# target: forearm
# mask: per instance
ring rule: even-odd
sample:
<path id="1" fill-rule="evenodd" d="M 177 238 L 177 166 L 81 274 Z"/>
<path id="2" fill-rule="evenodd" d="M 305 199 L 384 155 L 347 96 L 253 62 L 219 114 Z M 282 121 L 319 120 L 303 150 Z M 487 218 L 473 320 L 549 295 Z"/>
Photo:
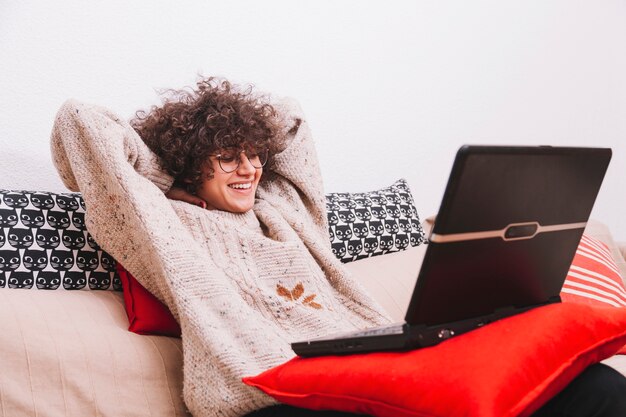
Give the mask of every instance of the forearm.
<path id="1" fill-rule="evenodd" d="M 310 129 L 298 104 L 292 100 L 285 100 L 276 107 L 282 112 L 284 122 L 288 131 L 286 139 L 286 146 L 284 150 L 275 156 L 272 172 L 280 178 L 286 180 L 289 187 L 293 187 L 308 210 L 315 223 L 327 234 L 327 224 L 324 189 L 315 144 Z"/>
<path id="2" fill-rule="evenodd" d="M 105 108 L 86 104 L 73 100 L 68 100 L 62 105 L 57 114 L 51 137 L 51 148 L 53 161 L 64 183 L 72 191 L 82 191 L 90 185 L 95 177 L 106 178 L 128 173 L 132 175 L 138 174 L 149 180 L 165 193 L 171 186 L 173 179 L 160 168 L 158 159 L 146 146 L 129 124 Z"/>

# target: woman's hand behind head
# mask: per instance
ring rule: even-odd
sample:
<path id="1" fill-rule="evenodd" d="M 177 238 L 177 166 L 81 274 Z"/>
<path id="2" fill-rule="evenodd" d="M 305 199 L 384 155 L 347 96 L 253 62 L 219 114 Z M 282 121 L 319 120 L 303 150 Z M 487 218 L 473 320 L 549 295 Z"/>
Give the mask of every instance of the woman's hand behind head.
<path id="1" fill-rule="evenodd" d="M 190 204 L 196 205 L 205 209 L 213 209 L 213 207 L 209 206 L 206 201 L 197 196 L 190 193 L 182 188 L 177 187 L 173 187 L 165 194 L 167 198 L 174 200 L 186 202 Z"/>

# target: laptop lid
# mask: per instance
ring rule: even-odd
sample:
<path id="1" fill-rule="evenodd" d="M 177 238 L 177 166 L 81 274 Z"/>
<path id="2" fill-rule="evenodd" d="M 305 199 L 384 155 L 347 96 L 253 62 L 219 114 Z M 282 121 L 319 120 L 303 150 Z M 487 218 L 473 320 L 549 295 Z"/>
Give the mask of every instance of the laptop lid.
<path id="1" fill-rule="evenodd" d="M 559 294 L 602 182 L 611 157 L 611 149 L 588 148 L 472 146 L 463 146 L 458 151 L 433 229 L 416 286 L 404 320 L 411 325 L 437 325 L 496 313 L 500 310 L 522 309 L 559 300 Z"/>

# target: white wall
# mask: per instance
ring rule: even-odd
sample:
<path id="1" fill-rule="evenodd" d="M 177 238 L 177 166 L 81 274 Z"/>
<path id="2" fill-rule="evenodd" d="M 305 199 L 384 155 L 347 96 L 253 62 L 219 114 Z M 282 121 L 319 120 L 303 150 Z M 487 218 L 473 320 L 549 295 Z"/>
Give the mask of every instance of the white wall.
<path id="1" fill-rule="evenodd" d="M 55 111 L 66 98 L 73 97 L 107 106 L 126 117 L 158 100 L 154 89 L 192 85 L 198 73 L 224 76 L 236 82 L 254 82 L 259 89 L 299 98 L 313 127 L 328 191 L 362 191 L 387 185 L 399 177 L 407 177 L 417 200 L 417 208 L 422 215 L 436 213 L 455 151 L 463 143 L 582 145 L 612 147 L 615 155 L 592 216 L 608 223 L 617 239 L 626 240 L 624 175 L 626 166 L 626 4 L 623 0 L 574 1 L 416 1 L 334 1 L 296 2 L 288 0 L 256 1 L 90 1 L 66 0 L 62 2 L 2 0 L 0 6 L 0 188 L 64 190 L 50 162 L 48 139 Z"/>

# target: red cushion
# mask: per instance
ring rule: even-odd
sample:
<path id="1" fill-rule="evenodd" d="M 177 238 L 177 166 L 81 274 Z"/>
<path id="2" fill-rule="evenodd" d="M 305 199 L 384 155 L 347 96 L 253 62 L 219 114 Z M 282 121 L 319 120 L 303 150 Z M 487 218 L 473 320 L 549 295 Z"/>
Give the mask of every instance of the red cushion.
<path id="1" fill-rule="evenodd" d="M 604 307 L 626 307 L 626 289 L 616 264 L 607 246 L 598 240 L 584 235 L 580 243 L 569 271 L 560 296 L 564 302 L 573 302 Z M 626 354 L 626 345 L 617 353 Z"/>
<path id="2" fill-rule="evenodd" d="M 283 403 L 311 409 L 329 409 L 387 417 L 448 417 L 452 416 L 499 417 L 529 416 L 564 387 L 588 366 L 612 355 L 626 343 L 626 309 L 593 307 L 576 303 L 560 303 L 546 306 L 495 322 L 484 327 L 448 340 L 436 346 L 407 352 L 379 353 L 311 358 L 296 358 L 257 376 L 242 379 L 246 384 L 256 387 Z"/>
<path id="3" fill-rule="evenodd" d="M 117 269 L 122 283 L 126 312 L 129 319 L 129 326 L 128 330 L 143 335 L 159 335 L 177 337 L 181 336 L 181 330 L 179 325 L 169 310 L 164 304 L 148 291 L 118 262 Z"/>

